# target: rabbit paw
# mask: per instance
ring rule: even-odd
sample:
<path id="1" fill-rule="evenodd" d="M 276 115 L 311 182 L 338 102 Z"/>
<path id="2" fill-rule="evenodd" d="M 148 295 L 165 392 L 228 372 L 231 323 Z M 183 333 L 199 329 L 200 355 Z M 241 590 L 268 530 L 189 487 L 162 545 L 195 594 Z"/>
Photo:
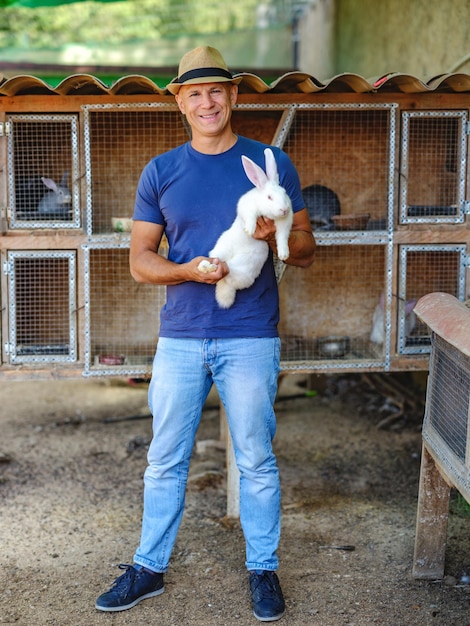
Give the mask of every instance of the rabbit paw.
<path id="1" fill-rule="evenodd" d="M 202 260 L 199 264 L 198 266 L 198 270 L 204 273 L 208 273 L 213 272 L 217 270 L 217 265 L 213 264 L 206 260 Z"/>
<path id="2" fill-rule="evenodd" d="M 277 254 L 278 258 L 282 261 L 285 261 L 289 256 L 289 250 L 290 249 L 281 247 L 282 248 L 278 248 Z"/>
<path id="3" fill-rule="evenodd" d="M 254 234 L 256 229 L 257 223 L 255 219 L 254 221 L 250 219 L 251 220 L 245 220 L 244 226 L 244 230 L 251 238 Z"/>

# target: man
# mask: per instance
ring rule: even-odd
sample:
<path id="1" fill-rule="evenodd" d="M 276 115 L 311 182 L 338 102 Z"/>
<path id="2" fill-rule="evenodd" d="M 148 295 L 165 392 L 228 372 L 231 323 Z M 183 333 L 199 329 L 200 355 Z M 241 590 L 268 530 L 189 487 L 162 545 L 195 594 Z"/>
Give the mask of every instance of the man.
<path id="1" fill-rule="evenodd" d="M 130 271 L 136 281 L 167 286 L 167 301 L 161 312 L 160 332 L 149 391 L 149 404 L 153 417 L 153 433 L 144 480 L 144 508 L 140 546 L 136 550 L 133 565 L 120 565 L 125 571 L 108 591 L 99 597 L 95 608 L 105 611 L 119 611 L 131 608 L 144 599 L 163 593 L 163 575 L 167 570 L 183 512 L 189 463 L 202 408 L 213 383 L 225 407 L 240 476 L 240 519 L 246 542 L 246 559 L 254 613 L 260 621 L 273 621 L 281 618 L 286 607 L 276 571 L 278 567 L 277 550 L 280 532 L 280 495 L 279 474 L 272 446 L 275 429 L 274 403 L 279 370 L 278 295 L 272 256 L 276 250 L 274 221 L 259 217 L 254 237 L 265 240 L 272 251 L 259 276 L 251 287 L 237 292 L 235 303 L 228 309 L 220 308 L 215 299 L 215 284 L 230 271 L 225 261 L 209 259 L 218 269 L 206 274 L 197 268 L 219 236 L 234 220 L 238 198 L 252 187 L 242 168 L 241 155 L 245 154 L 264 168 L 264 144 L 233 134 L 230 117 L 237 98 L 239 78 L 233 78 L 218 50 L 201 46 L 182 56 L 177 77 L 168 86 L 191 129 L 191 141 L 153 159 L 143 170 L 137 190 L 130 250 Z M 273 147 L 280 178 L 292 201 L 294 217 L 286 263 L 307 268 L 313 261 L 315 245 L 308 214 L 303 204 L 298 176 L 287 154 Z M 164 233 L 169 243 L 168 259 L 157 252 Z"/>

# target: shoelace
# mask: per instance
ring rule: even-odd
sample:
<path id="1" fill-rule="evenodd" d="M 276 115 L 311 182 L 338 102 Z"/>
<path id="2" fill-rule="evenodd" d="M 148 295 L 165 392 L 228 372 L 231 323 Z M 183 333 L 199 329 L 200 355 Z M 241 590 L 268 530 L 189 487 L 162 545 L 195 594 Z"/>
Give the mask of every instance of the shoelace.
<path id="1" fill-rule="evenodd" d="M 132 583 L 135 577 L 136 571 L 132 565 L 122 563 L 117 566 L 122 570 L 126 570 L 121 576 L 116 579 L 113 586 L 113 590 L 120 591 L 120 589 L 124 587 L 128 588 L 130 583 Z"/>
<path id="2" fill-rule="evenodd" d="M 266 573 L 257 576 L 257 584 L 253 591 L 256 591 L 262 595 L 262 597 L 269 598 L 273 596 L 277 596 L 278 592 L 276 586 L 273 576 L 266 572 Z"/>

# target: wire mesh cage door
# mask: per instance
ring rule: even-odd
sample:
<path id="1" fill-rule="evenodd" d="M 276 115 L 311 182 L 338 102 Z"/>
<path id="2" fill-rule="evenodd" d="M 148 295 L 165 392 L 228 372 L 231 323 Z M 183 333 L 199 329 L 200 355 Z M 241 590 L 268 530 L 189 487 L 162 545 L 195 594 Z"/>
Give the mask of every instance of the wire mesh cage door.
<path id="1" fill-rule="evenodd" d="M 382 245 L 347 245 L 322 245 L 317 248 L 315 261 L 309 269 L 287 267 L 284 278 L 280 285 L 281 318 L 279 328 L 282 341 L 281 357 L 283 369 L 289 370 L 304 369 L 328 370 L 341 369 L 383 369 L 386 365 L 388 345 L 385 311 L 377 318 L 375 311 L 379 297 L 385 286 L 388 248 Z M 374 298 L 370 294 L 378 294 Z"/>
<path id="2" fill-rule="evenodd" d="M 97 242 L 84 245 L 85 285 L 85 375 L 128 375 L 135 376 L 150 374 L 159 331 L 159 314 L 166 297 L 166 287 L 137 283 L 131 276 L 129 270 L 129 244 L 125 242 L 119 243 L 109 243 Z M 166 254 L 165 248 L 160 253 Z"/>
<path id="3" fill-rule="evenodd" d="M 423 111 L 419 112 L 403 112 L 402 118 L 401 172 L 400 181 L 400 223 L 459 223 L 463 222 L 466 205 L 464 201 L 467 153 L 467 115 L 465 111 Z"/>
<path id="4" fill-rule="evenodd" d="M 390 219 L 393 213 L 394 175 L 395 104 L 383 104 L 374 106 L 339 104 L 298 105 L 293 108 L 276 140 L 277 144 L 289 154 L 299 173 L 304 197 L 309 214 L 313 230 L 341 236 L 347 244 L 352 232 L 371 232 L 388 230 L 392 225 Z"/>
<path id="5" fill-rule="evenodd" d="M 123 218 L 117 221 L 124 223 L 132 217 L 137 186 L 140 175 L 145 165 L 154 157 L 187 141 L 189 137 L 181 115 L 176 104 L 147 103 L 140 105 L 97 105 L 84 107 L 85 158 L 86 166 L 87 200 L 87 231 L 89 235 L 99 235 L 113 233 L 113 218 Z"/>
<path id="6" fill-rule="evenodd" d="M 400 245 L 398 304 L 398 330 L 397 341 L 399 354 L 406 354 L 429 353 L 431 349 L 431 339 L 428 327 L 418 319 L 413 312 L 413 305 L 425 294 L 435 292 L 446 292 L 462 301 L 465 297 L 465 275 L 467 262 L 466 245 L 424 244 L 420 245 Z"/>
<path id="7" fill-rule="evenodd" d="M 13 115 L 9 117 L 8 146 L 8 164 L 10 220 L 9 225 L 11 229 L 56 229 L 60 228 L 75 229 L 81 228 L 79 189 L 78 121 L 76 115 Z"/>
<path id="8" fill-rule="evenodd" d="M 395 175 L 394 160 L 395 126 L 395 108 L 393 104 L 370 106 L 343 104 L 327 105 L 298 105 L 286 116 L 277 141 L 289 155 L 298 170 L 305 202 L 318 246 L 314 265 L 307 270 L 286 269 L 286 277 L 281 284 L 281 317 L 280 330 L 283 341 L 282 366 L 286 369 L 386 369 L 390 359 L 388 309 L 382 306 L 378 320 L 375 312 L 382 295 L 390 292 Z"/>
<path id="9" fill-rule="evenodd" d="M 9 341 L 6 351 L 11 363 L 72 362 L 76 360 L 76 251 L 10 251 L 7 256 L 6 271 L 8 275 L 9 291 Z"/>
<path id="10" fill-rule="evenodd" d="M 432 333 L 432 349 L 425 416 L 423 424 L 423 438 L 443 464 L 445 468 L 462 490 L 463 495 L 470 502 L 470 358 L 437 334 Z"/>

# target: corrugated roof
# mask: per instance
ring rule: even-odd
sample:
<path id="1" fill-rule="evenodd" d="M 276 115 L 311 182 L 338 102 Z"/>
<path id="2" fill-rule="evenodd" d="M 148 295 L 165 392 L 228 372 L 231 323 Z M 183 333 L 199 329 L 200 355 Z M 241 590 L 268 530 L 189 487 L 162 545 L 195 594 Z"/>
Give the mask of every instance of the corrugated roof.
<path id="1" fill-rule="evenodd" d="M 235 74 L 243 78 L 239 86 L 240 93 L 247 94 L 278 93 L 369 93 L 373 92 L 396 93 L 419 93 L 435 91 L 451 93 L 470 92 L 470 75 L 462 73 L 442 74 L 425 81 L 411 75 L 399 73 L 392 73 L 376 78 L 368 79 L 352 73 L 343 73 L 323 82 L 304 72 L 294 71 L 284 74 L 269 84 L 255 74 L 249 73 Z M 150 94 L 170 95 L 166 89 L 160 87 L 148 77 L 141 75 L 127 75 L 117 80 L 110 86 L 90 74 L 74 74 L 64 79 L 55 87 L 36 77 L 29 75 L 19 75 L 9 78 L 0 78 L 0 96 L 37 95 L 146 95 Z"/>

